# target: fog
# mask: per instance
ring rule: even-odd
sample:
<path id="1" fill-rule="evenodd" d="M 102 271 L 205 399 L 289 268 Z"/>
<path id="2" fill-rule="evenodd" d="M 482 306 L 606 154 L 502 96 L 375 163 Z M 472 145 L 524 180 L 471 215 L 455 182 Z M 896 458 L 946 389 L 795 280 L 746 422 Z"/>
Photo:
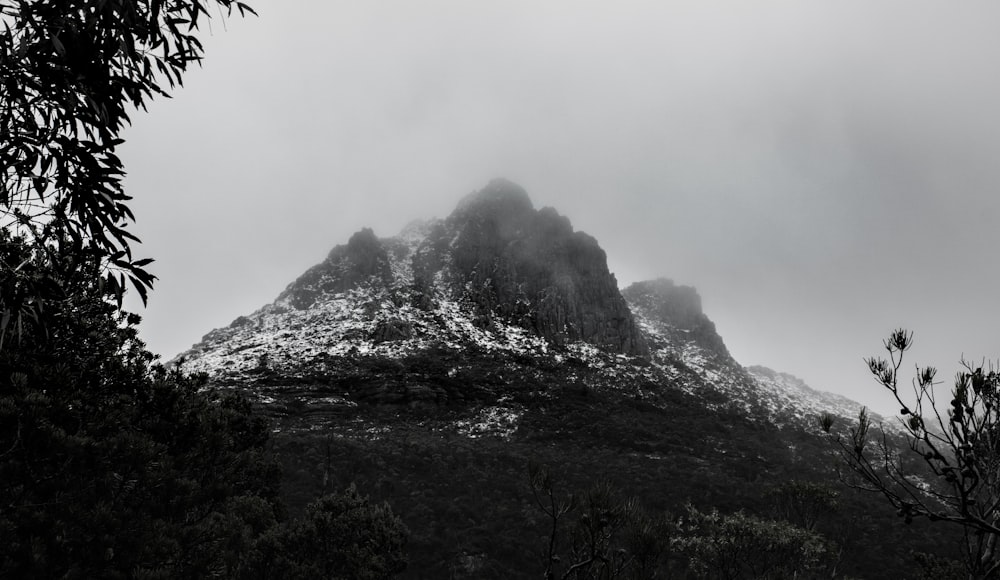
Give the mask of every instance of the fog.
<path id="1" fill-rule="evenodd" d="M 212 330 L 273 300 L 288 283 L 363 226 L 389 237 L 414 218 L 445 217 L 461 197 L 501 175 L 525 187 L 538 207 L 553 206 L 600 242 L 621 285 L 660 276 L 698 288 L 705 308 L 736 360 L 798 375 L 815 388 L 841 393 L 887 412 L 893 408 L 868 376 L 862 358 L 879 352 L 882 338 L 899 325 L 916 331 L 912 362 L 938 366 L 947 381 L 962 354 L 975 360 L 1000 354 L 994 335 L 1000 205 L 1000 75 L 1000 5 L 989 3 L 879 2 L 322 2 L 258 0 L 259 18 L 213 22 L 204 67 L 190 72 L 184 88 L 135 117 L 122 152 L 143 255 L 153 257 L 158 281 L 145 311 L 141 336 L 168 360 Z"/>

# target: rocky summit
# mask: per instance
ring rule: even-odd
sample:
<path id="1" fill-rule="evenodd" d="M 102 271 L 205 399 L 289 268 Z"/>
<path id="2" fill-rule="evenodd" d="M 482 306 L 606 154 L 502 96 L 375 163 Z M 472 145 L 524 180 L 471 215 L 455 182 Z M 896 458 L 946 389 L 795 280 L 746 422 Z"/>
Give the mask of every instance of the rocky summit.
<path id="1" fill-rule="evenodd" d="M 731 357 L 694 288 L 663 279 L 636 283 L 621 291 L 596 239 L 573 228 L 570 220 L 550 207 L 536 209 L 524 188 L 498 178 L 462 199 L 448 218 L 413 222 L 396 236 L 382 238 L 364 228 L 289 285 L 274 302 L 209 334 L 175 360 L 187 370 L 207 373 L 214 385 L 244 388 L 274 412 L 318 417 L 343 415 L 358 404 L 451 406 L 473 414 L 461 420 L 474 422 L 483 409 L 512 418 L 534 399 L 556 396 L 546 385 L 567 383 L 629 395 L 655 403 L 673 390 L 696 395 L 711 408 L 732 407 L 759 420 L 810 424 L 832 399 L 815 400 L 792 380 L 778 380 L 779 375 L 744 368 Z M 838 399 L 831 411 L 854 415 L 858 405 Z M 516 419 L 496 423 L 500 433 L 516 429 Z"/>

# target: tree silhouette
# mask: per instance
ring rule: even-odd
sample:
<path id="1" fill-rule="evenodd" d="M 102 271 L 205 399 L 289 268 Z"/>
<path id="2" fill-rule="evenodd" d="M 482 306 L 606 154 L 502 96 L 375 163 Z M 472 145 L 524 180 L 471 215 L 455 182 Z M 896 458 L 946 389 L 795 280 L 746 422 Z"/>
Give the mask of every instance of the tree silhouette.
<path id="1" fill-rule="evenodd" d="M 352 485 L 342 492 L 325 495 L 309 505 L 303 518 L 274 527 L 258 541 L 251 557 L 245 564 L 239 577 L 246 580 L 259 579 L 263 580 L 329 578 L 349 578 L 361 580 L 380 580 L 392 578 L 406 568 L 406 558 L 403 551 L 407 538 L 407 529 L 386 504 L 373 504 Z"/>
<path id="2" fill-rule="evenodd" d="M 548 535 L 546 539 L 544 578 L 549 579 L 573 580 L 594 579 L 655 578 L 666 550 L 668 535 L 666 522 L 651 520 L 643 514 L 634 499 L 622 499 L 610 483 L 604 482 L 593 485 L 583 493 L 563 496 L 556 490 L 553 476 L 547 468 L 534 463 L 529 463 L 529 482 L 535 504 L 548 519 Z"/>
<path id="3" fill-rule="evenodd" d="M 751 578 L 757 579 L 803 577 L 803 574 L 821 569 L 826 552 L 825 542 L 820 536 L 783 521 L 766 520 L 740 512 L 724 516 L 716 510 L 704 513 L 689 505 L 686 514 L 681 519 L 679 535 L 673 542 L 673 547 L 685 555 L 691 570 L 699 577 L 733 580 Z"/>
<path id="4" fill-rule="evenodd" d="M 1000 375 L 995 369 L 974 365 L 963 360 L 947 399 L 935 389 L 936 368 L 930 367 L 918 368 L 909 390 L 900 385 L 900 370 L 905 353 L 912 345 L 912 333 L 899 328 L 883 342 L 889 358 L 873 357 L 866 360 L 870 371 L 881 386 L 890 392 L 900 406 L 899 419 L 907 453 L 903 453 L 884 428 L 874 429 L 866 409 L 862 409 L 856 423 L 846 432 L 834 434 L 844 461 L 853 477 L 848 481 L 857 487 L 879 493 L 894 506 L 907 523 L 918 517 L 959 526 L 964 530 L 966 567 L 973 578 L 992 578 L 1000 574 L 1000 554 L 997 543 L 1000 532 Z"/>
<path id="5" fill-rule="evenodd" d="M 134 218 L 122 182 L 124 169 L 115 149 L 124 142 L 120 136 L 133 110 L 145 108 L 148 101 L 180 85 L 187 69 L 201 60 L 204 48 L 195 34 L 211 18 L 210 7 L 227 15 L 254 11 L 238 0 L 113 0 L 98 2 L 87 0 L 0 0 L 0 215 L 0 227 L 48 255 L 91 256 L 101 263 L 100 273 L 120 305 L 127 278 L 144 300 L 154 278 L 145 268 L 152 260 L 133 258 L 131 244 L 139 239 L 126 228 Z M 57 276 L 41 279 L 24 269 L 23 263 L 0 261 L 0 279 L 17 281 L 18 291 L 0 295 L 0 330 L 40 321 L 46 301 L 61 298 Z"/>
<path id="6" fill-rule="evenodd" d="M 827 485 L 804 481 L 792 480 L 783 483 L 771 490 L 768 494 L 778 515 L 783 519 L 807 531 L 815 531 L 817 526 L 823 518 L 837 511 L 839 492 Z"/>
<path id="7" fill-rule="evenodd" d="M 275 524 L 281 513 L 277 498 L 279 471 L 265 453 L 269 424 L 252 413 L 249 404 L 235 396 L 200 392 L 205 380 L 152 366 L 154 358 L 137 338 L 138 317 L 120 312 L 107 299 L 108 288 L 97 285 L 95 262 L 62 282 L 71 290 L 66 299 L 49 304 L 47 333 L 32 326 L 0 352 L 0 544 L 0 577 L 130 577 L 156 573 L 161 577 L 201 577 L 234 572 L 256 537 Z M 0 229 L 0 256 L 30 262 L 31 249 L 16 253 L 6 231 Z"/>

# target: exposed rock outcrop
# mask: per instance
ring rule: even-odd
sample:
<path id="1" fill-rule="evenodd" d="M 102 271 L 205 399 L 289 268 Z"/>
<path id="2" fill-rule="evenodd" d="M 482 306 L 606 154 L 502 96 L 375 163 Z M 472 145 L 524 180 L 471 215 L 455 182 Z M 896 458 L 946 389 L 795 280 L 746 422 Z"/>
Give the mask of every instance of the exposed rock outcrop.
<path id="1" fill-rule="evenodd" d="M 676 285 L 672 280 L 661 278 L 660 279 L 638 282 L 631 285 L 621 292 L 633 309 L 641 311 L 645 318 L 682 332 L 701 347 L 716 353 L 725 358 L 731 358 L 721 336 L 717 333 L 714 323 L 704 314 L 700 297 L 696 289 L 690 286 Z"/>
<path id="2" fill-rule="evenodd" d="M 307 309 L 322 295 L 331 295 L 353 289 L 364 283 L 374 282 L 388 285 L 392 280 L 389 257 L 385 248 L 370 228 L 365 228 L 352 235 L 346 245 L 339 245 L 332 249 L 325 261 L 309 269 L 294 282 L 278 297 L 278 301 L 286 300 L 296 309 Z"/>
<path id="3" fill-rule="evenodd" d="M 333 248 L 326 260 L 299 277 L 277 299 L 303 311 L 325 296 L 332 296 L 367 284 L 381 287 L 410 288 L 407 296 L 394 295 L 394 300 L 431 312 L 442 291 L 472 311 L 474 325 L 488 331 L 498 322 L 520 326 L 557 345 L 583 341 L 617 354 L 644 355 L 649 352 L 612 274 L 608 271 L 606 255 L 592 236 L 574 231 L 569 220 L 551 208 L 536 210 L 524 189 L 506 180 L 495 179 L 484 188 L 465 197 L 447 219 L 426 225 L 412 224 L 400 236 L 381 240 L 368 228 L 353 235 L 347 244 Z M 409 338 L 413 329 L 380 323 L 372 338 L 378 342 Z"/>
<path id="4" fill-rule="evenodd" d="M 585 341 L 608 351 L 643 356 L 648 350 L 612 275 L 608 270 L 606 255 L 594 238 L 582 232 L 574 232 L 569 220 L 550 207 L 535 211 L 523 188 L 505 180 L 494 180 L 485 188 L 466 197 L 428 242 L 415 269 L 425 281 L 435 266 L 446 268 L 453 292 L 476 309 L 477 323 L 488 327 L 495 317 L 518 324 L 559 345 L 574 341 Z"/>

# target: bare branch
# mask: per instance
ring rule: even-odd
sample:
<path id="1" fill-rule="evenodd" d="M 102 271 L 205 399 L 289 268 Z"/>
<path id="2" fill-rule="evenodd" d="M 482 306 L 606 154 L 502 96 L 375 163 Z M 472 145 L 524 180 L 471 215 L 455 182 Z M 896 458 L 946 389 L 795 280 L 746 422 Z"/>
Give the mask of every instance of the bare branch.
<path id="1" fill-rule="evenodd" d="M 960 526 L 966 531 L 967 570 L 978 577 L 1000 571 L 1000 561 L 996 549 L 1000 527 L 1000 375 L 991 367 L 985 370 L 983 365 L 974 366 L 962 359 L 963 370 L 957 373 L 948 403 L 944 405 L 936 396 L 936 368 L 916 366 L 909 397 L 899 391 L 899 372 L 906 352 L 912 345 L 912 333 L 898 328 L 883 343 L 889 359 L 870 357 L 866 363 L 876 382 L 892 394 L 899 406 L 900 443 L 881 426 L 877 437 L 871 438 L 871 421 L 865 408 L 860 411 L 856 425 L 847 430 L 846 435 L 832 434 L 845 465 L 849 467 L 854 477 L 846 482 L 854 487 L 881 494 L 908 524 L 916 516 Z M 911 466 L 899 449 L 908 449 L 918 468 Z"/>

